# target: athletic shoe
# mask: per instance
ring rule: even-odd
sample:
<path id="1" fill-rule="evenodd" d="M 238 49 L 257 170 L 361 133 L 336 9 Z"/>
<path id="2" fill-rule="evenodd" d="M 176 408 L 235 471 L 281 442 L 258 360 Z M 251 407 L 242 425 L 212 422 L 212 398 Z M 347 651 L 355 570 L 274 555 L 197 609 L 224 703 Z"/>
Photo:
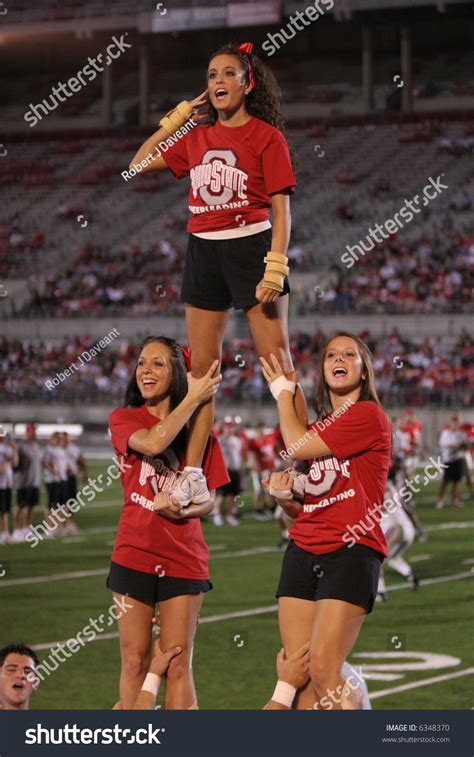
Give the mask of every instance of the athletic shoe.
<path id="1" fill-rule="evenodd" d="M 428 540 L 428 536 L 426 532 L 426 531 L 421 528 L 416 528 L 415 531 L 416 539 L 417 539 L 419 543 L 423 544 L 427 542 Z"/>
<path id="2" fill-rule="evenodd" d="M 444 501 L 442 500 L 438 500 L 436 503 L 436 509 L 442 509 L 444 506 Z"/>
<path id="3" fill-rule="evenodd" d="M 409 581 L 413 590 L 417 590 L 419 586 L 419 580 L 415 574 L 410 574 L 412 575 L 408 577 L 408 581 Z"/>
<path id="4" fill-rule="evenodd" d="M 25 541 L 24 536 L 21 529 L 15 529 L 12 534 L 11 538 L 11 542 L 14 543 L 21 543 Z"/>
<path id="5" fill-rule="evenodd" d="M 232 515 L 226 517 L 226 523 L 230 526 L 239 526 L 239 521 Z"/>
<path id="6" fill-rule="evenodd" d="M 463 503 L 457 500 L 457 501 L 452 503 L 453 507 L 460 508 L 464 507 Z"/>
<path id="7" fill-rule="evenodd" d="M 190 503 L 203 504 L 209 501 L 210 497 L 210 493 L 208 487 L 206 478 L 203 473 L 199 474 L 193 471 L 185 470 L 183 472 L 179 472 L 173 485 L 169 491 L 169 495 L 183 508 L 187 507 Z"/>
<path id="8" fill-rule="evenodd" d="M 375 602 L 384 602 L 388 601 L 388 593 L 386 592 L 377 592 L 376 599 L 375 597 Z"/>
<path id="9" fill-rule="evenodd" d="M 81 532 L 80 531 L 80 530 L 76 524 L 72 521 L 71 521 L 66 525 L 65 530 L 68 534 L 75 535 Z"/>
<path id="10" fill-rule="evenodd" d="M 213 516 L 213 522 L 215 526 L 223 526 L 224 524 L 224 522 L 221 514 L 219 513 L 214 513 Z"/>

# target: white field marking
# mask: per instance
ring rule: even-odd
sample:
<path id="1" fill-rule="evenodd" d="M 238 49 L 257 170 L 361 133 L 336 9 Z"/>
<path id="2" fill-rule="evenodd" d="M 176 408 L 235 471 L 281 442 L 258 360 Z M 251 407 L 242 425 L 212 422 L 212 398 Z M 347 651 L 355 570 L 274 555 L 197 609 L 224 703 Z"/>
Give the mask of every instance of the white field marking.
<path id="1" fill-rule="evenodd" d="M 87 539 L 83 536 L 69 536 L 71 537 L 66 537 L 63 539 L 63 543 L 68 544 L 83 542 Z"/>
<path id="2" fill-rule="evenodd" d="M 272 606 L 261 607 L 217 615 L 204 617 L 199 619 L 199 625 L 216 622 L 245 617 L 249 617 L 276 612 L 278 609 L 278 605 L 270 605 Z M 466 577 L 473 578 L 473 574 L 469 573 L 464 573 L 451 576 L 445 576 L 433 579 L 429 579 L 423 582 L 424 584 L 448 581 L 456 581 Z M 38 645 L 31 645 L 35 649 L 49 649 L 58 644 L 63 644 L 67 642 L 55 641 L 53 642 L 45 643 Z M 94 641 L 106 640 L 118 638 L 118 633 L 99 635 Z M 410 584 L 405 583 L 386 588 L 394 590 L 405 590 L 411 588 Z M 0 585 L 3 585 L 3 580 Z"/>
<path id="3" fill-rule="evenodd" d="M 425 528 L 425 531 L 429 532 L 445 530 L 454 529 L 469 528 L 474 527 L 474 521 L 467 521 L 465 522 L 448 522 L 432 526 Z"/>
<path id="4" fill-rule="evenodd" d="M 414 682 L 397 686 L 387 689 L 374 692 L 369 692 L 370 700 L 409 690 L 438 683 L 468 675 L 474 674 L 474 666 L 457 672 L 424 679 Z"/>
<path id="5" fill-rule="evenodd" d="M 462 561 L 462 564 L 467 565 L 474 564 L 474 558 L 469 558 Z"/>
<path id="6" fill-rule="evenodd" d="M 424 554 L 420 555 L 410 556 L 410 563 L 415 562 L 419 562 L 428 560 L 432 559 L 432 555 L 428 554 Z"/>
<path id="7" fill-rule="evenodd" d="M 58 581 L 76 578 L 91 577 L 101 575 L 106 575 L 109 569 L 91 569 L 93 570 L 77 571 L 64 573 L 12 579 L 6 581 L 2 580 L 0 583 L 0 588 L 6 586 L 31 584 L 36 583 L 47 583 L 50 581 Z M 209 559 L 223 559 L 264 554 L 271 552 L 282 552 L 278 547 L 258 547 L 254 549 L 243 550 L 215 555 L 211 553 Z M 221 547 L 225 545 L 217 545 Z"/>

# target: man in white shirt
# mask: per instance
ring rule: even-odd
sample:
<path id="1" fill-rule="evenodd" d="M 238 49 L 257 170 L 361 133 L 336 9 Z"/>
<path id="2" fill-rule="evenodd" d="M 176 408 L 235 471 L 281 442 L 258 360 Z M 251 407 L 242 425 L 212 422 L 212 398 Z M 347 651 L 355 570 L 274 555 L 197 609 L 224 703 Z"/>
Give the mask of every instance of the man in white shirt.
<path id="1" fill-rule="evenodd" d="M 11 510 L 11 500 L 13 481 L 13 468 L 18 464 L 18 455 L 16 446 L 9 434 L 0 439 L 0 520 L 0 544 L 5 544 L 10 543 L 9 522 L 9 514 Z"/>
<path id="2" fill-rule="evenodd" d="M 444 506 L 444 495 L 449 483 L 452 483 L 452 497 L 451 502 L 453 507 L 462 507 L 459 495 L 460 482 L 464 472 L 464 454 L 467 442 L 467 437 L 461 427 L 460 416 L 456 413 L 451 416 L 450 422 L 442 431 L 439 440 L 442 462 L 447 466 L 444 471 L 444 475 L 439 492 L 436 507 L 438 510 Z"/>

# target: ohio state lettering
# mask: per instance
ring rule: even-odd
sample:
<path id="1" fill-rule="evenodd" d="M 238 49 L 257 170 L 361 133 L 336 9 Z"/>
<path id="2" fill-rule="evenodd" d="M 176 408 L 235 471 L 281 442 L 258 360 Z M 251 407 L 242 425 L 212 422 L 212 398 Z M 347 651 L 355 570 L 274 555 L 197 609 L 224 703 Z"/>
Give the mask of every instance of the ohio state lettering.
<path id="1" fill-rule="evenodd" d="M 306 487 L 306 493 L 315 497 L 319 497 L 330 491 L 334 483 L 340 475 L 350 479 L 350 462 L 347 460 L 339 461 L 335 456 L 328 456 L 314 460 L 308 475 Z M 327 504 L 322 506 L 326 506 L 331 502 L 327 502 Z"/>
<path id="2" fill-rule="evenodd" d="M 191 185 L 194 198 L 199 194 L 203 202 L 209 205 L 227 203 L 233 199 L 247 200 L 247 188 L 248 174 L 235 167 L 237 158 L 232 150 L 219 150 L 215 149 L 206 151 L 201 163 L 190 170 Z"/>

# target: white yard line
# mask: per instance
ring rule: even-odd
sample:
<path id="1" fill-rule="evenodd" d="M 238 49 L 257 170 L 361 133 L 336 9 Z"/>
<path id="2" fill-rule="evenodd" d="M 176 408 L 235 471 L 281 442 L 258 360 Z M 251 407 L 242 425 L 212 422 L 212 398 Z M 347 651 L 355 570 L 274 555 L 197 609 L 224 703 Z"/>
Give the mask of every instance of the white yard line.
<path id="1" fill-rule="evenodd" d="M 432 559 L 432 555 L 428 554 L 420 554 L 422 555 L 418 555 L 410 556 L 410 563 L 424 561 Z"/>
<path id="2" fill-rule="evenodd" d="M 420 687 L 427 686 L 468 675 L 474 674 L 474 667 L 473 667 L 456 672 L 424 679 L 414 682 L 401 685 L 387 689 L 369 693 L 371 700 L 413 689 Z"/>
<path id="3" fill-rule="evenodd" d="M 275 604 L 270 606 L 266 606 L 243 610 L 200 618 L 199 625 L 223 621 L 240 618 L 249 617 L 276 612 L 279 606 Z M 462 573 L 449 576 L 444 576 L 426 580 L 422 584 L 432 584 L 460 580 L 464 578 L 473 578 L 473 573 Z M 49 649 L 58 644 L 64 644 L 66 640 L 61 641 L 57 641 L 36 645 L 32 645 L 34 649 Z M 94 641 L 108 640 L 118 638 L 118 633 L 109 633 L 98 636 Z M 409 584 L 405 583 L 387 587 L 392 591 L 399 590 L 405 590 L 411 588 Z M 0 582 L 0 586 L 4 582 Z"/>

